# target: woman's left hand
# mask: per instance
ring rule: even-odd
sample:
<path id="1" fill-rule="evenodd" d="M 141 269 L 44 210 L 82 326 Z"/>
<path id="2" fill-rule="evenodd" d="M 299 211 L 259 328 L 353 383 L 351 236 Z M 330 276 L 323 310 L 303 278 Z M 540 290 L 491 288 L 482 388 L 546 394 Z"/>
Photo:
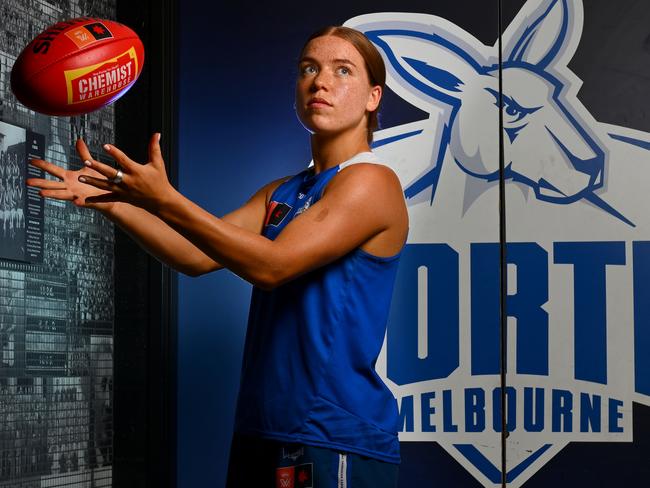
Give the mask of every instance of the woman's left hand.
<path id="1" fill-rule="evenodd" d="M 159 144 L 160 134 L 158 133 L 152 136 L 149 143 L 149 162 L 145 164 L 140 164 L 131 160 L 127 155 L 113 145 L 104 145 L 105 151 L 114 158 L 119 165 L 122 176 L 121 181 L 114 181 L 118 173 L 117 169 L 105 164 L 94 161 L 85 161 L 86 165 L 106 177 L 107 179 L 96 178 L 85 175 L 78 177 L 81 182 L 109 192 L 109 193 L 86 198 L 86 201 L 91 203 L 108 202 L 125 202 L 145 209 L 154 214 L 167 202 L 171 199 L 176 191 L 170 183 L 167 176 Z"/>

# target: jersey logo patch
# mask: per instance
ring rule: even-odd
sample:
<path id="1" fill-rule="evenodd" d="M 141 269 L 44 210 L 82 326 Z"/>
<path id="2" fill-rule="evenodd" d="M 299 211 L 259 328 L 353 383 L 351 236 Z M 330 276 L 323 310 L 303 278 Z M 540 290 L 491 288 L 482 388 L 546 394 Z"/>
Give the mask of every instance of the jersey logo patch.
<path id="1" fill-rule="evenodd" d="M 286 203 L 282 203 L 274 201 L 271 201 L 268 206 L 265 222 L 265 226 L 271 225 L 272 226 L 277 226 L 283 221 L 287 214 L 291 211 L 292 207 Z"/>
<path id="2" fill-rule="evenodd" d="M 294 488 L 295 484 L 295 466 L 287 467 L 277 468 L 276 473 L 276 488 Z"/>
<path id="3" fill-rule="evenodd" d="M 313 488 L 313 463 L 306 463 L 301 465 L 278 468 L 276 470 L 276 488 Z"/>
<path id="4" fill-rule="evenodd" d="M 313 463 L 307 463 L 296 466 L 295 470 L 296 478 L 296 488 L 313 488 Z"/>

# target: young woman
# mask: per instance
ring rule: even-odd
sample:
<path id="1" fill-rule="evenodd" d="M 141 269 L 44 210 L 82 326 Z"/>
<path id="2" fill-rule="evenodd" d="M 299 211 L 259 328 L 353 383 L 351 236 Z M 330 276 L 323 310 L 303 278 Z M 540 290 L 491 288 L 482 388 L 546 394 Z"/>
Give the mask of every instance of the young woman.
<path id="1" fill-rule="evenodd" d="M 33 163 L 62 181 L 28 180 L 47 197 L 73 201 L 76 205 L 97 209 L 127 232 L 149 252 L 178 271 L 195 276 L 226 267 L 254 285 L 252 297 L 228 481 L 229 487 L 265 486 L 396 486 L 399 453 L 396 399 L 375 373 L 374 365 L 382 345 L 398 260 L 407 235 L 408 218 L 402 190 L 395 173 L 378 162 L 370 147 L 385 79 L 385 69 L 380 54 L 361 33 L 344 27 L 329 27 L 313 34 L 302 49 L 296 86 L 296 113 L 310 135 L 314 166 L 294 176 L 274 181 L 260 189 L 242 207 L 218 219 L 178 193 L 167 180 L 157 133 L 149 143 L 150 162 L 140 166 L 113 145 L 103 147 L 120 165 L 120 171 L 93 160 L 82 140 L 76 147 L 87 168 L 70 172 L 39 159 Z"/>

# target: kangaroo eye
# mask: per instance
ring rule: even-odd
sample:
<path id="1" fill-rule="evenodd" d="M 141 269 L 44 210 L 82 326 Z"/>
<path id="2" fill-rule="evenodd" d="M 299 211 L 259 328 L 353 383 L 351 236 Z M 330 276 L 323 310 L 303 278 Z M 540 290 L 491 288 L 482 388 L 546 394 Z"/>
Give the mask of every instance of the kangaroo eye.
<path id="1" fill-rule="evenodd" d="M 518 115 L 522 116 L 523 114 L 524 113 L 516 109 L 517 108 L 510 105 L 506 105 L 505 108 L 506 115 L 507 114 L 512 116 L 516 116 Z"/>
<path id="2" fill-rule="evenodd" d="M 541 108 L 541 106 L 537 107 L 524 107 L 519 104 L 512 98 L 502 94 L 501 99 L 503 112 L 508 116 L 505 122 L 508 123 L 514 123 L 518 122 L 528 115 L 532 114 Z M 495 105 L 499 108 L 499 92 L 491 89 L 485 89 L 495 97 Z"/>
<path id="3" fill-rule="evenodd" d="M 526 108 L 522 107 L 509 97 L 503 96 L 503 109 L 505 113 L 509 118 L 506 122 L 514 123 L 519 121 L 528 115 L 542 107 Z"/>

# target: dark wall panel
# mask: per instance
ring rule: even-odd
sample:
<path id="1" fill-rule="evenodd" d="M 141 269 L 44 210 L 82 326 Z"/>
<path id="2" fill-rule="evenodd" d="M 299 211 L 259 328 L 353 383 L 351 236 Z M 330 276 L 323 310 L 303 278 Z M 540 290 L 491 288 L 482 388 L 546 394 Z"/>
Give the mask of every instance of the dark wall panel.
<path id="1" fill-rule="evenodd" d="M 310 160 L 308 136 L 297 120 L 293 108 L 293 94 L 297 57 L 306 37 L 321 26 L 340 23 L 364 13 L 406 11 L 433 14 L 459 25 L 484 45 L 494 46 L 497 39 L 497 2 L 397 2 L 384 1 L 368 3 L 331 2 L 324 8 L 297 9 L 291 4 L 225 3 L 208 4 L 188 1 L 180 5 L 179 124 L 179 188 L 186 195 L 216 215 L 222 215 L 237 207 L 266 182 L 302 170 Z M 178 452 L 178 482 L 180 487 L 207 485 L 221 486 L 225 477 L 250 291 L 250 286 L 226 270 L 199 278 L 179 277 Z M 431 440 L 434 433 L 408 433 L 410 441 L 429 439 L 426 443 L 404 442 L 401 486 L 414 486 L 428 479 L 443 480 L 454 486 L 480 486 L 458 462 Z M 426 124 L 432 110 L 417 102 L 408 101 L 388 88 L 380 118 L 383 129 L 398 131 L 407 123 Z M 485 206 L 484 215 L 475 217 L 485 223 L 492 221 L 490 240 L 498 240 L 497 206 Z M 497 449 L 495 457 L 498 461 L 499 434 L 488 432 L 484 438 Z M 418 381 L 413 391 L 430 391 L 423 381 Z M 489 122 L 493 135 L 498 133 L 498 117 Z M 462 456 L 451 444 L 452 437 L 446 436 L 447 448 Z M 430 146 L 423 163 L 433 165 Z M 498 376 L 487 379 L 492 388 L 498 384 Z M 488 254 L 487 262 L 494 262 L 498 271 L 498 261 Z M 420 140 L 426 147 L 429 131 Z M 410 396 L 409 385 L 405 385 L 404 397 Z M 442 418 L 439 414 L 433 421 L 442 425 Z M 439 466 L 434 475 L 429 471 L 431 466 Z M 442 236 L 430 242 L 445 242 Z M 418 413 L 418 430 L 423 425 Z M 496 145 L 492 159 L 497 160 Z"/>

